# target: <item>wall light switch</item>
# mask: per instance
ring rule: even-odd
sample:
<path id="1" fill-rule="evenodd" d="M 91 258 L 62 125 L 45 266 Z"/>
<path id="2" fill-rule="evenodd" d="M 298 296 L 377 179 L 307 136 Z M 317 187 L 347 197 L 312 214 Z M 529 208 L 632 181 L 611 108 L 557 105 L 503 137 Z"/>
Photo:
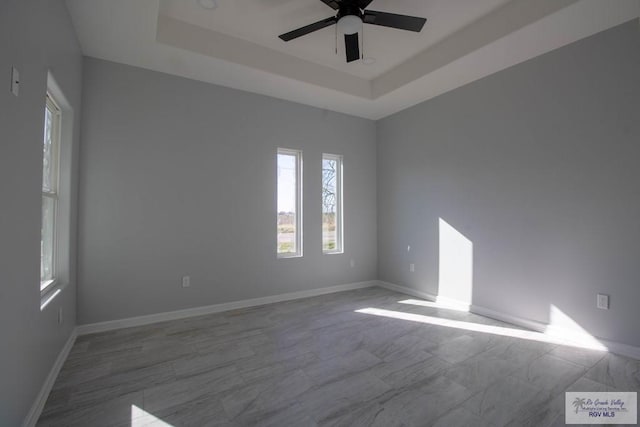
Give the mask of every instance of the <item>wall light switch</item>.
<path id="1" fill-rule="evenodd" d="M 19 71 L 14 67 L 12 67 L 11 80 L 11 91 L 16 97 L 19 96 L 19 88 L 20 82 Z"/>
<path id="2" fill-rule="evenodd" d="M 351 259 L 350 262 L 350 266 L 352 269 L 355 265 L 355 263 L 354 259 Z"/>
<path id="3" fill-rule="evenodd" d="M 411 263 L 409 266 L 409 271 L 411 272 L 415 272 L 415 264 Z"/>
<path id="4" fill-rule="evenodd" d="M 597 308 L 602 309 L 609 309 L 609 296 L 604 294 L 597 294 Z"/>
<path id="5" fill-rule="evenodd" d="M 190 287 L 190 276 L 183 276 L 182 279 L 182 286 L 183 288 Z"/>
<path id="6" fill-rule="evenodd" d="M 63 312 L 62 307 L 59 307 L 58 312 L 58 323 L 60 326 L 63 322 Z"/>

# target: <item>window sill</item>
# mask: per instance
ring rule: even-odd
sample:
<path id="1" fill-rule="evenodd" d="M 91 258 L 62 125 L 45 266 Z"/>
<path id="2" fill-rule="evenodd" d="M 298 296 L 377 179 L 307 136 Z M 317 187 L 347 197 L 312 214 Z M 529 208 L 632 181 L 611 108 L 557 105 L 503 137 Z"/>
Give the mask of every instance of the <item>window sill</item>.
<path id="1" fill-rule="evenodd" d="M 66 285 L 54 279 L 51 283 L 46 286 L 44 290 L 41 294 L 40 309 L 42 311 L 59 295 Z"/>
<path id="2" fill-rule="evenodd" d="M 276 256 L 279 259 L 289 259 L 302 258 L 303 256 L 302 254 L 298 254 L 284 255 L 281 254 Z"/>
<path id="3" fill-rule="evenodd" d="M 53 286 L 55 286 L 57 279 L 53 278 L 55 279 L 48 280 L 44 282 L 41 282 L 40 288 L 41 290 L 41 295 L 43 295 L 49 292 L 49 289 Z"/>

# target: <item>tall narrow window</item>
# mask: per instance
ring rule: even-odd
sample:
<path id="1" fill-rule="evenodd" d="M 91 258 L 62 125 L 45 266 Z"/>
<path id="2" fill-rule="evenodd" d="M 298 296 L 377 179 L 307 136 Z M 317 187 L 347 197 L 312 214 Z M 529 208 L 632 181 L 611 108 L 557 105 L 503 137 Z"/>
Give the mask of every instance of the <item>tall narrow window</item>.
<path id="1" fill-rule="evenodd" d="M 277 157 L 277 257 L 291 257 L 302 256 L 302 192 L 302 152 L 288 149 L 278 149 Z"/>
<path id="2" fill-rule="evenodd" d="M 60 132 L 60 109 L 51 96 L 47 94 L 44 112 L 43 168 L 42 193 L 41 253 L 41 283 L 40 288 L 42 293 L 46 292 L 49 287 L 55 283 L 56 275 L 56 224 L 58 205 L 58 191 Z"/>
<path id="3" fill-rule="evenodd" d="M 343 247 L 342 188 L 342 156 L 330 154 L 323 154 L 322 167 L 322 245 L 324 253 L 343 253 Z"/>

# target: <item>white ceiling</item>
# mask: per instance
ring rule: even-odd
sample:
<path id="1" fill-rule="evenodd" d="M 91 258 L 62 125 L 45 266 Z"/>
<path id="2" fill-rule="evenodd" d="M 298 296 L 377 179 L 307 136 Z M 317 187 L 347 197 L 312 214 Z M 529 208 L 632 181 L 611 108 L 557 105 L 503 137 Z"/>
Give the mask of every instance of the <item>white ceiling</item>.
<path id="1" fill-rule="evenodd" d="M 505 68 L 640 16 L 640 0 L 374 0 L 368 9 L 426 17 L 428 21 L 420 34 L 364 24 L 364 56 L 376 58 L 374 64 L 366 65 L 359 61 L 346 64 L 342 42 L 336 56 L 334 26 L 286 43 L 277 38 L 280 34 L 333 15 L 334 11 L 319 0 L 218 0 L 218 8 L 206 11 L 193 0 L 66 0 L 83 50 L 86 55 L 276 97 L 367 118 L 378 119 Z"/>

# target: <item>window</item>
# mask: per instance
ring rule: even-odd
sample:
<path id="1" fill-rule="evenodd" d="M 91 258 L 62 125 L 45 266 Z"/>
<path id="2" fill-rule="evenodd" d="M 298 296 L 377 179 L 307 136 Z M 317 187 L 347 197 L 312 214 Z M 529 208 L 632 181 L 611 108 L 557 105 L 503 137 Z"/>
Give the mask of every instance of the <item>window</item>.
<path id="1" fill-rule="evenodd" d="M 74 117 L 73 109 L 52 74 L 47 75 L 47 89 L 44 106 L 42 174 L 41 243 L 40 309 L 44 310 L 71 281 L 72 227 L 72 183 L 75 179 L 72 164 Z"/>
<path id="2" fill-rule="evenodd" d="M 288 149 L 278 149 L 277 157 L 277 257 L 297 257 L 302 256 L 302 183 L 302 152 Z"/>
<path id="3" fill-rule="evenodd" d="M 60 109 L 49 93 L 47 93 L 44 115 L 43 167 L 42 190 L 42 212 L 41 235 L 41 281 L 40 290 L 43 295 L 56 281 L 56 236 L 58 203 L 60 133 Z"/>
<path id="4" fill-rule="evenodd" d="M 342 156 L 330 154 L 323 154 L 322 167 L 322 247 L 324 253 L 343 253 L 343 247 L 342 188 Z"/>

